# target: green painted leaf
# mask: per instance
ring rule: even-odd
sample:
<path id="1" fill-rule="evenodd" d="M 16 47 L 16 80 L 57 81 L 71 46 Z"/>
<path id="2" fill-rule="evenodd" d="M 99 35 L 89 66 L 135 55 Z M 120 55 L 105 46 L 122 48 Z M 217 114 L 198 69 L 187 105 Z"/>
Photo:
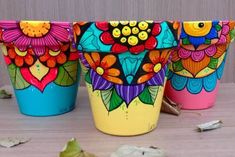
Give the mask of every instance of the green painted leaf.
<path id="1" fill-rule="evenodd" d="M 211 40 L 210 39 L 206 39 L 205 42 L 205 44 L 209 44 L 207 45 L 211 44 Z"/>
<path id="2" fill-rule="evenodd" d="M 183 70 L 184 68 L 180 59 L 179 61 L 175 62 L 172 64 L 173 68 L 174 71 L 177 72 Z"/>
<path id="3" fill-rule="evenodd" d="M 103 103 L 104 103 L 106 108 L 109 112 L 112 111 L 120 106 L 123 102 L 122 98 L 119 96 L 114 88 L 112 88 L 108 90 L 103 90 L 99 92 L 101 92 L 101 96 Z"/>
<path id="4" fill-rule="evenodd" d="M 62 86 L 69 86 L 77 82 L 78 65 L 78 61 L 70 61 L 68 62 L 63 65 L 59 67 L 58 75 L 55 81 L 56 84 Z"/>
<path id="5" fill-rule="evenodd" d="M 20 73 L 20 68 L 13 64 L 10 64 L 8 67 L 8 69 L 10 77 L 12 84 L 15 89 L 24 89 L 28 87 L 29 86 L 31 85 L 27 82 L 25 80 L 22 76 L 21 71 Z"/>
<path id="6" fill-rule="evenodd" d="M 216 69 L 218 64 L 218 59 L 214 58 L 211 57 L 210 62 L 208 66 L 208 67 L 212 69 Z"/>
<path id="7" fill-rule="evenodd" d="M 219 31 L 223 28 L 218 24 L 218 25 L 215 26 L 216 30 Z"/>
<path id="8" fill-rule="evenodd" d="M 235 29 L 231 30 L 230 33 L 231 40 L 232 42 L 235 38 Z"/>
<path id="9" fill-rule="evenodd" d="M 90 84 L 92 83 L 90 76 L 90 72 L 89 71 L 85 73 L 85 81 Z"/>
<path id="10" fill-rule="evenodd" d="M 183 40 L 182 41 L 184 45 L 186 45 L 190 44 L 190 42 L 188 38 L 183 38 Z"/>
<path id="11" fill-rule="evenodd" d="M 140 101 L 141 101 L 146 104 L 154 105 L 154 103 L 158 93 L 159 86 L 147 86 L 139 96 Z"/>

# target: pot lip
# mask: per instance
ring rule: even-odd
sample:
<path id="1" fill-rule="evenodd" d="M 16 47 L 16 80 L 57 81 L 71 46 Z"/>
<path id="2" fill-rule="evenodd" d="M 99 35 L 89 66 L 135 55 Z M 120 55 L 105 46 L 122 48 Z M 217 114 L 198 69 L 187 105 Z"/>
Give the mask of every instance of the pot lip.
<path id="1" fill-rule="evenodd" d="M 184 28 L 185 25 L 190 24 L 194 25 L 202 23 L 205 24 L 213 23 L 214 22 L 218 22 L 218 23 L 221 27 L 221 29 L 220 30 L 216 30 L 218 34 L 218 36 L 214 38 L 212 38 L 211 43 L 207 44 L 204 43 L 199 45 L 199 46 L 204 45 L 224 44 L 228 44 L 234 40 L 229 39 L 231 38 L 224 40 L 221 39 L 228 36 L 230 36 L 230 34 L 229 32 L 234 29 L 235 25 L 235 20 L 205 20 L 199 21 L 201 20 L 197 20 L 193 21 L 182 21 L 181 23 L 181 27 L 179 37 L 179 46 L 194 45 L 191 43 L 184 43 L 183 40 L 185 38 L 181 37 L 187 35 L 189 37 L 198 38 L 202 38 L 206 37 L 209 33 L 205 35 L 199 36 L 200 35 L 196 36 L 196 35 L 194 36 L 186 33 L 185 29 Z M 225 29 L 225 25 L 227 25 L 229 26 L 229 30 L 227 34 L 224 35 L 223 33 L 223 29 Z M 212 29 L 212 26 L 211 27 Z"/>
<path id="2" fill-rule="evenodd" d="M 45 22 L 51 25 L 52 24 L 55 26 L 60 27 L 65 30 L 67 31 L 66 40 L 64 36 L 62 39 L 60 39 L 60 37 L 59 32 L 53 36 L 49 37 L 51 38 L 55 36 L 61 40 L 61 43 L 72 43 L 73 39 L 73 36 L 72 23 L 67 21 L 59 21 L 41 20 L 0 20 L 0 35 L 4 34 L 5 31 L 12 31 L 15 29 L 21 29 L 19 28 L 18 28 L 21 22 L 25 22 L 37 24 L 44 24 Z M 10 42 L 3 39 L 3 35 L 1 38 L 0 36 L 0 43 L 3 44 L 7 44 L 11 43 L 14 45 L 16 40 L 21 36 L 24 36 L 32 41 L 33 40 L 39 40 L 45 38 L 45 36 L 51 32 L 51 30 L 45 33 L 45 35 L 39 37 L 33 36 L 28 36 L 24 34 L 22 30 L 20 32 L 21 35 L 18 35 L 14 40 L 10 41 Z M 34 44 L 35 45 L 38 47 L 44 47 L 48 45 L 52 46 L 58 46 L 59 42 L 57 41 L 58 42 L 54 42 L 50 45 L 50 43 L 46 44 L 45 44 L 42 42 Z M 21 44 L 18 43 L 17 45 L 20 46 L 28 46 L 32 45 L 32 42 L 29 43 L 25 42 L 21 42 Z"/>
<path id="3" fill-rule="evenodd" d="M 60 21 L 46 20 L 27 20 L 21 19 L 23 20 L 0 20 L 0 24 L 9 24 L 16 23 L 25 22 L 29 22 L 42 23 L 47 22 L 59 24 L 70 24 L 73 22 L 64 21 Z"/>
<path id="4" fill-rule="evenodd" d="M 71 22 L 61 21 L 56 21 L 44 20 L 40 21 L 28 20 L 0 20 L 0 46 L 2 46 L 2 44 L 6 45 L 10 44 L 13 45 L 19 49 L 17 50 L 24 51 L 28 50 L 28 48 L 32 48 L 39 51 L 45 51 L 42 49 L 48 48 L 52 50 L 58 51 L 60 50 L 62 45 L 69 44 L 71 44 L 73 39 L 73 35 L 72 24 Z M 20 27 L 20 22 L 27 22 L 35 24 L 41 24 L 41 25 L 45 24 L 45 22 L 49 24 L 50 26 L 45 33 L 40 36 L 29 36 L 23 32 Z M 39 26 L 39 29 L 41 29 L 41 26 Z M 4 37 L 4 33 L 6 33 L 5 35 Z M 33 24 L 32 27 L 34 27 Z M 58 33 L 57 31 L 58 28 Z"/>
<path id="5" fill-rule="evenodd" d="M 102 21 L 92 21 L 88 22 L 84 21 L 79 21 L 73 22 L 74 30 L 77 23 L 82 31 L 79 35 L 75 35 L 74 38 L 75 44 L 77 49 L 80 51 L 93 52 L 91 51 L 103 52 L 114 53 L 118 54 L 128 52 L 132 52 L 130 53 L 136 54 L 140 53 L 144 51 L 167 49 L 174 48 L 178 46 L 177 33 L 179 29 L 179 27 L 173 27 L 174 22 L 179 24 L 179 21 L 167 20 L 158 21 L 150 20 L 140 20 L 142 21 L 134 20 L 106 20 Z M 121 41 L 115 41 L 118 39 L 114 39 L 114 37 L 111 37 L 113 41 L 113 43 L 107 43 L 108 41 L 107 40 L 103 42 L 101 35 L 106 33 L 107 35 L 107 32 L 112 36 L 112 29 L 107 26 L 107 24 L 111 24 L 113 22 L 118 22 L 117 29 L 121 23 L 122 28 L 123 27 L 128 26 L 132 28 L 137 27 L 138 24 L 142 22 L 151 22 L 154 26 L 155 24 L 159 24 L 164 27 L 162 27 L 159 29 L 165 28 L 158 34 L 151 34 L 151 29 L 148 28 L 150 32 L 148 33 L 150 33 L 146 41 L 142 41 L 142 43 L 140 44 L 134 45 L 132 46 L 127 44 L 127 41 L 125 44 L 121 43 L 118 43 Z M 90 32 L 89 28 L 93 29 L 93 28 L 90 27 L 96 27 L 95 29 L 97 29 L 100 34 L 95 33 L 93 34 L 99 43 L 100 43 L 105 46 L 96 47 L 92 46 L 92 41 L 87 41 L 91 43 L 84 43 L 82 42 L 82 38 L 86 36 L 86 33 L 90 34 Z M 170 39 L 172 43 L 166 43 L 162 41 L 164 35 L 168 36 L 166 40 Z M 123 47 L 119 47 L 121 52 L 115 52 L 115 50 L 111 47 L 114 47 L 118 45 Z M 135 34 L 131 34 L 127 35 L 123 35 L 119 38 L 124 37 L 128 40 L 128 37 L 133 35 L 134 36 L 139 37 Z M 153 38 L 158 41 L 150 43 L 152 42 L 147 43 L 147 42 L 149 38 Z M 144 48 L 141 48 L 142 51 L 137 50 L 135 49 L 139 49 L 137 47 L 141 46 L 144 45 Z M 130 26 L 130 22 L 136 22 L 135 26 Z M 122 24 L 122 22 L 127 22 L 129 23 L 123 24 Z M 147 48 L 147 46 L 145 45 L 147 45 L 152 48 Z M 135 50 L 131 51 L 132 47 Z M 85 47 L 83 45 L 90 45 Z M 168 35 L 165 35 L 167 31 Z M 83 48 L 81 50 L 79 46 Z M 114 28 L 117 26 L 113 26 Z M 121 27 L 118 29 L 122 29 Z M 140 31 L 142 31 L 140 27 Z M 85 38 L 84 41 L 86 40 Z M 112 48 L 107 48 L 110 47 Z M 139 52 L 134 52 L 137 51 Z"/>

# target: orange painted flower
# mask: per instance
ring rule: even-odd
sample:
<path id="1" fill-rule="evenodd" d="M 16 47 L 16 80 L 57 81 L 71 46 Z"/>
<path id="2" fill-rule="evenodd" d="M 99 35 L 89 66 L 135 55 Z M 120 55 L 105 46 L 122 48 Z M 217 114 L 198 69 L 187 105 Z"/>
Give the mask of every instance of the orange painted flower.
<path id="1" fill-rule="evenodd" d="M 35 61 L 36 60 L 34 56 L 35 55 L 32 49 L 28 49 L 28 50 L 23 52 L 19 50 L 15 47 L 12 45 L 10 45 L 5 47 L 9 50 L 7 50 L 7 56 L 14 62 L 16 66 L 21 67 L 25 65 L 23 64 L 26 64 L 30 66 L 33 65 L 33 64 Z"/>
<path id="2" fill-rule="evenodd" d="M 80 21 L 82 22 L 75 22 L 73 25 L 74 37 L 75 43 L 76 41 L 77 36 L 80 36 L 82 31 L 81 28 L 81 26 L 83 26 L 88 23 L 86 22 Z"/>
<path id="3" fill-rule="evenodd" d="M 138 85 L 139 84 L 143 83 L 149 80 L 164 67 L 167 62 L 169 57 L 171 53 L 169 51 L 171 50 L 165 50 L 161 51 L 157 50 L 153 50 L 149 52 L 149 58 L 151 62 L 152 63 L 147 63 L 143 65 L 142 69 L 147 73 L 143 75 L 137 80 Z"/>
<path id="4" fill-rule="evenodd" d="M 86 53 L 85 52 L 84 56 L 90 66 L 96 73 L 104 78 L 109 81 L 118 84 L 123 84 L 123 81 L 119 78 L 117 77 L 120 75 L 120 71 L 119 70 L 115 68 L 111 68 L 115 63 L 117 59 L 116 58 L 114 55 L 110 54 L 109 54 L 105 56 L 101 59 L 101 58 L 99 54 L 100 53 L 94 52 L 90 54 Z"/>
<path id="5" fill-rule="evenodd" d="M 70 45 L 68 44 L 66 45 L 62 45 L 60 50 L 56 52 L 54 51 L 52 51 L 48 49 L 47 48 L 45 54 L 43 56 L 39 57 L 39 59 L 41 62 L 45 62 L 49 68 L 53 68 L 54 67 L 58 64 L 62 65 L 63 64 L 67 61 L 68 58 L 66 54 L 65 53 L 68 49 L 69 51 Z"/>

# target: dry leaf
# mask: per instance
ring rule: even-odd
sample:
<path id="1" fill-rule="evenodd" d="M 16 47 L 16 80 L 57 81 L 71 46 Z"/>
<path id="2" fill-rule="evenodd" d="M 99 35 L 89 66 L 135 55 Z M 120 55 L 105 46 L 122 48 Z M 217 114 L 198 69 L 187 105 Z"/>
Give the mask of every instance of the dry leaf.
<path id="1" fill-rule="evenodd" d="M 167 113 L 175 115 L 178 115 L 176 116 L 180 115 L 181 109 L 180 104 L 178 104 L 174 102 L 170 99 L 168 97 L 164 96 L 163 99 L 162 103 L 161 112 Z"/>
<path id="2" fill-rule="evenodd" d="M 115 152 L 111 154 L 111 157 L 165 157 L 165 152 L 162 150 L 156 147 L 139 147 L 127 145 L 124 145 L 122 146 Z"/>
<path id="3" fill-rule="evenodd" d="M 73 138 L 69 141 L 68 141 L 64 148 L 62 152 L 60 152 L 60 157 L 96 157 L 95 155 L 84 151 L 85 150 L 82 150 L 79 144 L 76 140 L 77 139 Z"/>
<path id="4" fill-rule="evenodd" d="M 8 93 L 6 90 L 2 89 L 0 91 L 0 99 L 8 99 L 12 98 L 12 94 Z"/>
<path id="5" fill-rule="evenodd" d="M 28 138 L 23 138 L 13 137 L 9 137 L 7 138 L 0 138 L 0 146 L 8 148 L 16 146 L 20 144 L 26 143 L 27 142 L 31 140 Z"/>
<path id="6" fill-rule="evenodd" d="M 197 130 L 200 132 L 212 130 L 219 128 L 222 126 L 222 121 L 220 120 L 215 120 L 213 121 L 212 121 L 198 125 L 197 126 Z"/>

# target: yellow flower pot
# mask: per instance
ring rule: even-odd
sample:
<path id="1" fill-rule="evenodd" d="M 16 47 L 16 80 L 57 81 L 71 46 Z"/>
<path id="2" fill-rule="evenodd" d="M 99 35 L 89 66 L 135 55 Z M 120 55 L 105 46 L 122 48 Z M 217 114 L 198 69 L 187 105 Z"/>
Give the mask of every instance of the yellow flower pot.
<path id="1" fill-rule="evenodd" d="M 76 35 L 76 46 L 80 53 L 80 58 L 81 64 L 84 74 L 95 124 L 98 130 L 108 134 L 122 136 L 132 136 L 146 133 L 156 128 L 161 106 L 165 83 L 165 76 L 168 69 L 168 60 L 171 53 L 169 48 L 177 46 L 174 33 L 173 24 L 168 22 L 162 22 L 144 21 L 140 22 L 132 21 L 115 21 L 111 22 L 106 22 L 86 23 L 82 22 L 74 23 L 74 32 Z"/>

